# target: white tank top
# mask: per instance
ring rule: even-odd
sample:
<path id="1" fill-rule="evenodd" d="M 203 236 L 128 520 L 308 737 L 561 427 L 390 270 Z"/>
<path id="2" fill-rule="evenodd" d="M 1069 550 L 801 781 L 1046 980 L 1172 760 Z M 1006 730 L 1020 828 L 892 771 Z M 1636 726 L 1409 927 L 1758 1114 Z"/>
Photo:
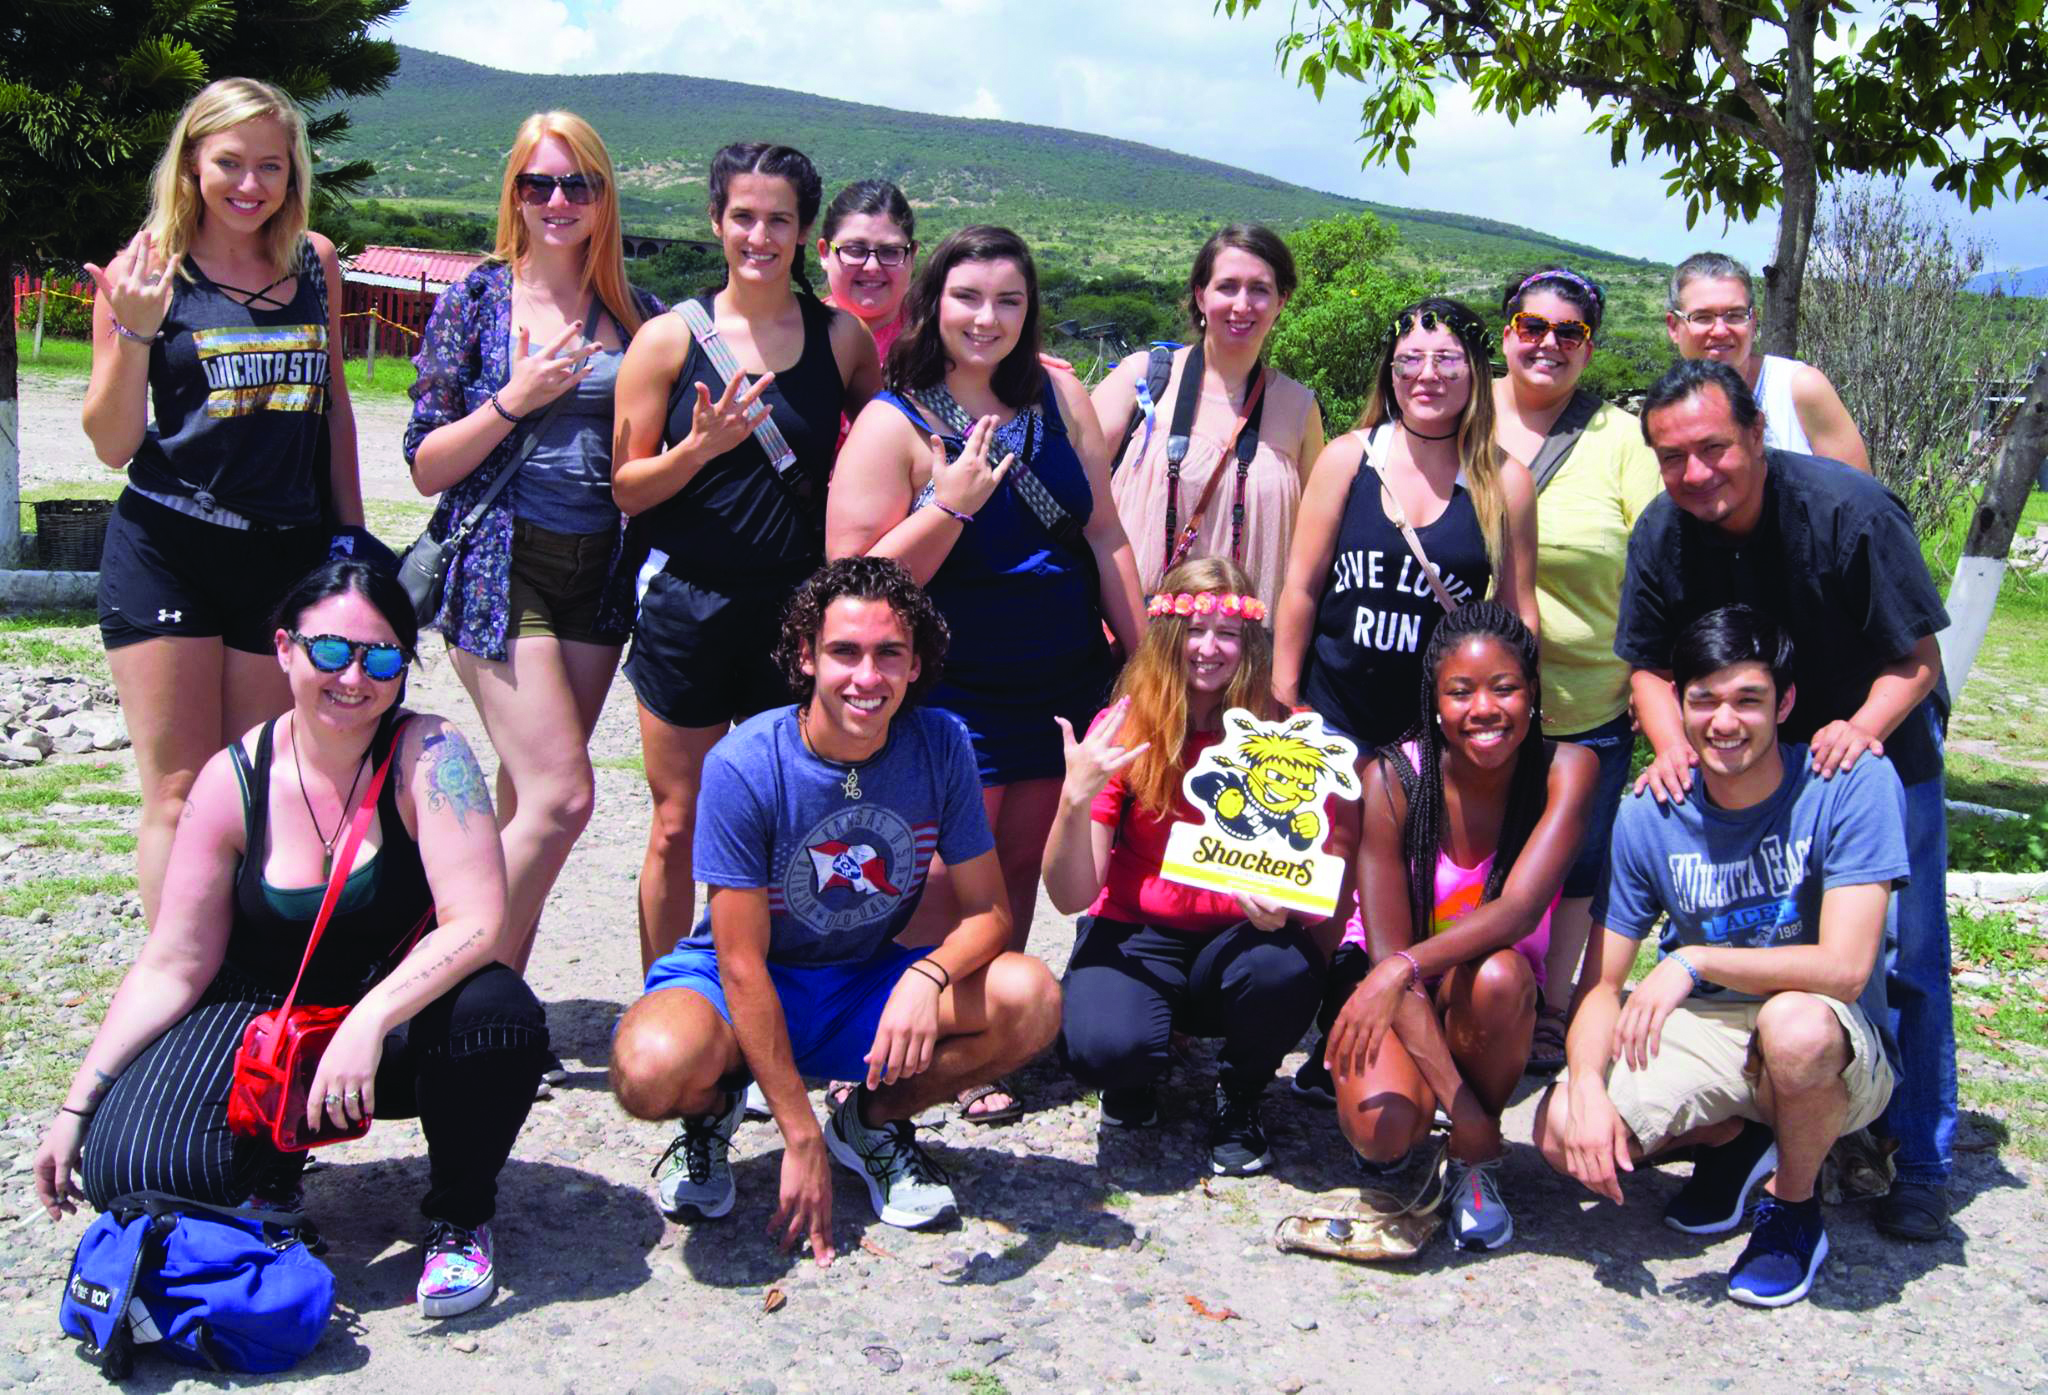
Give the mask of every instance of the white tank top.
<path id="1" fill-rule="evenodd" d="M 1792 379 L 1797 370 L 1805 366 L 1802 362 L 1781 356 L 1765 355 L 1754 391 L 1754 397 L 1765 418 L 1764 443 L 1766 447 L 1812 455 L 1812 447 L 1798 415 L 1792 392 Z"/>

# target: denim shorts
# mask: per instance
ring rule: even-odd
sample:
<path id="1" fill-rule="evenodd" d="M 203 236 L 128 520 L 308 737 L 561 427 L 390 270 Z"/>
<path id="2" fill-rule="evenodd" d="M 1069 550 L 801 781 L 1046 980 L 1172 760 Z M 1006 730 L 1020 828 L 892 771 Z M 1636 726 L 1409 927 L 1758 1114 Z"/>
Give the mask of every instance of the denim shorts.
<path id="1" fill-rule="evenodd" d="M 907 949 L 889 942 L 877 955 L 864 961 L 816 965 L 768 962 L 767 969 L 777 992 L 798 1071 L 808 1078 L 855 1081 L 868 1076 L 866 1057 L 872 1047 L 882 1012 L 894 987 L 912 962 L 930 953 L 930 948 Z M 685 988 L 707 999 L 729 1026 L 732 1021 L 712 947 L 685 941 L 657 960 L 647 973 L 646 992 Z"/>
<path id="2" fill-rule="evenodd" d="M 1595 898 L 1606 888 L 1610 873 L 1611 836 L 1636 742 L 1629 713 L 1625 712 L 1599 727 L 1578 734 L 1552 738 L 1587 748 L 1598 758 L 1599 766 L 1593 798 L 1587 814 L 1587 823 L 1578 855 L 1565 877 L 1561 894 L 1565 898 Z"/>

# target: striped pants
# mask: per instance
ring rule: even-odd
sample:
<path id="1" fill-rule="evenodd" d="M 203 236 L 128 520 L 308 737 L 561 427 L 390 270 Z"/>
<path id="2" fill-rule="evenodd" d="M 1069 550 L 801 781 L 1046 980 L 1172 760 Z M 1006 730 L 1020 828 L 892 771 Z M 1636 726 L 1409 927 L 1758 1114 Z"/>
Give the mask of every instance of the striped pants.
<path id="1" fill-rule="evenodd" d="M 544 1012 L 521 977 L 496 963 L 477 972 L 386 1036 L 374 1086 L 378 1118 L 419 1118 L 428 1143 L 430 1185 L 421 1209 L 428 1218 L 473 1228 L 492 1219 L 498 1178 L 534 1098 L 548 1043 Z M 248 1021 L 282 1001 L 222 974 L 192 1010 L 143 1051 L 117 1079 L 93 1117 L 81 1160 L 85 1194 L 97 1209 L 132 1191 L 154 1190 L 217 1205 L 241 1205 L 258 1183 L 294 1176 L 305 1155 L 281 1155 L 263 1140 L 232 1134 L 227 1127 L 227 1104 L 234 1058 Z"/>

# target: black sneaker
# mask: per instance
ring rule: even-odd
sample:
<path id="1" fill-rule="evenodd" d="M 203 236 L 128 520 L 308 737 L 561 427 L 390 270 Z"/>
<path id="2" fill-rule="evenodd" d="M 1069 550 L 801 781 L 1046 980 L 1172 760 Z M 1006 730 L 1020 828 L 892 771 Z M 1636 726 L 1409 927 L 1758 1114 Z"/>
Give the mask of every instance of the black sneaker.
<path id="1" fill-rule="evenodd" d="M 1271 1161 L 1271 1151 L 1260 1120 L 1261 1088 L 1235 1094 L 1219 1083 L 1216 1092 L 1216 1107 L 1209 1133 L 1211 1171 L 1218 1175 L 1251 1175 L 1262 1171 Z"/>
<path id="2" fill-rule="evenodd" d="M 1775 1170 L 1778 1158 L 1773 1130 L 1759 1122 L 1745 1120 L 1741 1132 L 1726 1144 L 1699 1150 L 1691 1178 L 1668 1204 L 1663 1217 L 1669 1227 L 1690 1234 L 1720 1234 L 1737 1228 L 1743 1219 L 1751 1191 Z"/>
<path id="3" fill-rule="evenodd" d="M 1155 1126 L 1159 1121 L 1157 1088 L 1151 1086 L 1104 1089 L 1100 1097 L 1100 1118 L 1104 1125 L 1120 1128 L 1141 1128 Z"/>
<path id="4" fill-rule="evenodd" d="M 1805 1298 L 1830 1249 L 1817 1196 L 1798 1203 L 1786 1203 L 1766 1194 L 1759 1204 L 1751 1239 L 1728 1276 L 1728 1292 L 1732 1299 L 1754 1306 L 1781 1307 Z"/>
<path id="5" fill-rule="evenodd" d="M 1334 1079 L 1324 1061 L 1326 1038 L 1319 1036 L 1312 1046 L 1307 1059 L 1294 1075 L 1291 1088 L 1295 1094 L 1320 1107 L 1334 1109 L 1336 1102 Z"/>
<path id="6" fill-rule="evenodd" d="M 1887 1194 L 1878 1201 L 1874 1213 L 1874 1224 L 1879 1231 L 1893 1238 L 1919 1242 L 1935 1241 L 1947 1237 L 1950 1206 L 1947 1188 L 1940 1185 L 1895 1181 Z"/>

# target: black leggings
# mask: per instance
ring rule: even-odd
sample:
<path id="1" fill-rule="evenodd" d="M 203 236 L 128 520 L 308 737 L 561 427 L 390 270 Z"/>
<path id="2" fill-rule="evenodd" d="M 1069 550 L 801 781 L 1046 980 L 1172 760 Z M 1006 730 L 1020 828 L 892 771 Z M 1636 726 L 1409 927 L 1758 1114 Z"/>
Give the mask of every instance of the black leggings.
<path id="1" fill-rule="evenodd" d="M 1058 1052 L 1073 1077 L 1097 1088 L 1131 1088 L 1155 1083 L 1169 1068 L 1170 1035 L 1176 1026 L 1197 1036 L 1222 1037 L 1218 1080 L 1231 1094 L 1262 1090 L 1310 1023 L 1320 998 L 1324 961 L 1306 932 L 1291 923 L 1269 934 L 1244 923 L 1213 934 L 1191 934 L 1084 915 L 1064 982 L 1064 1016 Z"/>
<path id="2" fill-rule="evenodd" d="M 544 1011 L 519 975 L 501 964 L 481 969 L 386 1036 L 374 1086 L 378 1119 L 419 1117 L 428 1142 L 430 1183 L 421 1211 L 430 1218 L 473 1229 L 494 1217 L 498 1177 L 534 1099 L 548 1041 Z M 281 1155 L 263 1140 L 232 1134 L 227 1127 L 227 1102 L 233 1061 L 247 1022 L 280 1002 L 222 974 L 196 1007 L 143 1051 L 118 1078 L 92 1118 L 81 1161 L 85 1194 L 97 1209 L 134 1190 L 163 1191 L 205 1204 L 240 1205 L 260 1180 L 272 1184 L 295 1176 L 305 1154 Z"/>

